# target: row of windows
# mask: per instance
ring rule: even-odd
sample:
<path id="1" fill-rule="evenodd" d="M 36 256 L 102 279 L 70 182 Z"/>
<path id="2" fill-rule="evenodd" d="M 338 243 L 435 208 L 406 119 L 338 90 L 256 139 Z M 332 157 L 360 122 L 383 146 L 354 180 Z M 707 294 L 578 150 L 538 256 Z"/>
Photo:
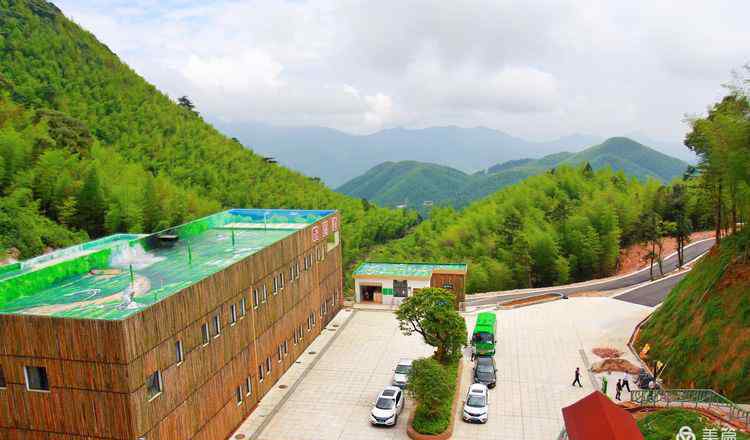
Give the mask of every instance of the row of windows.
<path id="1" fill-rule="evenodd" d="M 45 392 L 50 391 L 50 387 L 47 372 L 45 367 L 31 366 L 24 366 L 24 377 L 27 391 L 38 391 Z M 0 367 L 0 389 L 8 388 L 3 370 Z"/>

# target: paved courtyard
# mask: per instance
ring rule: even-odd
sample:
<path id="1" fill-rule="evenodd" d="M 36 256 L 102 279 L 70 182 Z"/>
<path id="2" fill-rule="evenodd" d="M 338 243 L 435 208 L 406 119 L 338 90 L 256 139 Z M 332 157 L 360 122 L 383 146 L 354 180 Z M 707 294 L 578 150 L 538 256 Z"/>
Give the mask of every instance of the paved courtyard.
<path id="1" fill-rule="evenodd" d="M 486 425 L 470 424 L 458 420 L 452 438 L 459 440 L 514 440 L 518 439 L 531 440 L 556 439 L 563 426 L 561 408 L 569 405 L 593 391 L 594 386 L 585 366 L 581 350 L 591 364 L 599 360 L 591 351 L 594 347 L 609 346 L 626 352 L 624 358 L 635 361 L 625 346 L 636 324 L 651 312 L 651 308 L 606 298 L 574 298 L 510 310 L 497 311 L 498 323 L 498 346 L 495 358 L 498 370 L 498 382 L 496 388 L 490 391 L 490 416 Z M 464 394 L 471 381 L 472 367 L 466 362 L 461 387 Z M 583 388 L 571 387 L 575 367 L 581 367 Z M 473 327 L 476 314 L 466 316 L 469 332 Z M 608 389 L 612 398 L 615 379 Z"/>
<path id="2" fill-rule="evenodd" d="M 523 439 L 536 440 L 555 439 L 563 426 L 561 409 L 591 392 L 595 388 L 586 368 L 582 351 L 590 364 L 598 360 L 591 351 L 594 347 L 607 346 L 624 350 L 626 358 L 635 361 L 625 346 L 634 326 L 651 312 L 651 308 L 607 298 L 574 298 L 498 312 L 498 351 L 496 355 L 498 385 L 490 394 L 490 416 L 487 425 L 464 424 L 458 413 L 453 438 L 461 440 Z M 406 439 L 406 424 L 414 403 L 409 401 L 395 428 L 375 428 L 368 423 L 368 416 L 378 392 L 389 383 L 396 361 L 403 357 L 416 358 L 431 355 L 432 348 L 424 344 L 418 335 L 407 337 L 400 333 L 393 312 L 361 310 L 354 313 L 336 335 L 327 349 L 301 380 L 278 410 L 269 414 L 270 419 L 256 438 L 266 440 L 323 440 Z M 471 382 L 472 364 L 466 358 L 461 387 L 462 396 Z M 583 372 L 583 389 L 571 387 L 574 369 L 578 366 Z M 467 327 L 471 332 L 476 314 L 466 314 Z M 616 377 L 609 388 L 611 395 Z"/>
<path id="3" fill-rule="evenodd" d="M 390 383 L 393 370 L 398 360 L 403 357 L 414 358 L 429 356 L 432 352 L 432 347 L 427 346 L 418 335 L 408 337 L 401 334 L 393 313 L 386 311 L 358 311 L 350 319 L 317 363 L 307 374 L 257 438 L 265 440 L 338 440 L 379 439 L 407 439 L 406 426 L 413 403 L 407 399 L 407 407 L 399 418 L 397 426 L 390 428 L 372 427 L 368 421 L 368 417 L 378 393 Z"/>

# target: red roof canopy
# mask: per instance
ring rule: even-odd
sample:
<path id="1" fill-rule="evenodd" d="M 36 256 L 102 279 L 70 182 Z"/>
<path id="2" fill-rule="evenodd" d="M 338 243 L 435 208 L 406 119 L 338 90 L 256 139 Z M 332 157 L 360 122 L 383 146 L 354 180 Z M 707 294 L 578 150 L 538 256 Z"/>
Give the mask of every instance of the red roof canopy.
<path id="1" fill-rule="evenodd" d="M 632 416 L 614 403 L 607 396 L 596 390 L 586 397 L 571 405 L 562 409 L 567 433 L 570 440 L 643 440 L 644 438 Z"/>

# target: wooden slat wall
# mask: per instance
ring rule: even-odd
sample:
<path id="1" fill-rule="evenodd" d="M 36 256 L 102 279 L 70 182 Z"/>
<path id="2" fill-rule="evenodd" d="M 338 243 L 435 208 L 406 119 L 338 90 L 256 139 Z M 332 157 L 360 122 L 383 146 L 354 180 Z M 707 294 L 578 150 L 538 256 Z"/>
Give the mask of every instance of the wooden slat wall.
<path id="1" fill-rule="evenodd" d="M 82 437 L 103 438 L 130 438 L 128 386 L 122 322 L 83 320 L 21 315 L 0 315 L 0 362 L 8 387 L 0 392 L 0 437 L 19 438 L 45 437 L 57 433 L 77 434 Z M 24 366 L 46 367 L 51 392 L 34 392 L 25 390 Z"/>
<path id="2" fill-rule="evenodd" d="M 454 286 L 452 290 L 456 296 L 456 303 L 463 302 L 465 299 L 465 281 L 466 275 L 450 274 L 433 273 L 431 280 L 431 287 L 437 287 L 442 288 L 446 283 L 450 283 Z"/>

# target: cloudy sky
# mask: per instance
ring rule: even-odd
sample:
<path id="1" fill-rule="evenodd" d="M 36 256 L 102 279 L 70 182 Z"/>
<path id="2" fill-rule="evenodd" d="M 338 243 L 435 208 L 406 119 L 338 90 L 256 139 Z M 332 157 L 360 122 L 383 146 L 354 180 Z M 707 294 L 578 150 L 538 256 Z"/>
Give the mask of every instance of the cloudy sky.
<path id="1" fill-rule="evenodd" d="M 65 14 L 92 32 L 149 81 L 173 97 L 188 94 L 206 117 L 236 122 L 253 121 L 292 125 L 322 125 L 360 134 L 394 126 L 421 127 L 437 125 L 486 126 L 534 140 L 548 139 L 573 133 L 607 136 L 636 132 L 658 140 L 679 142 L 685 132 L 684 115 L 699 113 L 722 95 L 721 84 L 730 81 L 731 71 L 750 61 L 750 2 L 743 0 L 503 0 L 492 1 L 362 0 L 265 0 L 261 1 L 123 0 L 56 0 Z"/>

